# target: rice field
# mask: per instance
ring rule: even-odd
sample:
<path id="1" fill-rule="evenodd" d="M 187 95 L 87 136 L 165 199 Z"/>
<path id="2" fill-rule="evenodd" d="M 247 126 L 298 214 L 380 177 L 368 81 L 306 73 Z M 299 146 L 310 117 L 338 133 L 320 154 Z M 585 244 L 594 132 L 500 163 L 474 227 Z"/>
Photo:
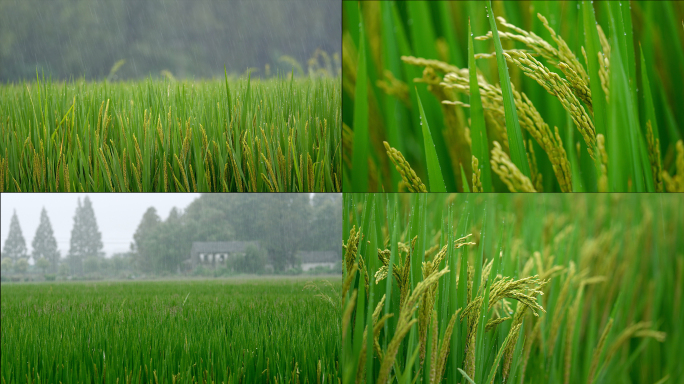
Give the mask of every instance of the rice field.
<path id="1" fill-rule="evenodd" d="M 2 326 L 2 383 L 9 383 L 221 383 L 337 383 L 339 374 L 340 334 L 339 279 L 329 284 L 322 280 L 308 282 L 302 279 L 248 280 L 15 284 L 2 284 L 1 314 Z M 321 294 L 335 296 L 334 304 L 316 295 Z M 304 288 L 315 284 L 317 289 Z"/>
<path id="2" fill-rule="evenodd" d="M 225 79 L 198 81 L 153 80 L 116 82 L 52 81 L 41 77 L 30 83 L 0 85 L 0 191 L 9 192 L 296 192 L 324 192 L 341 191 L 341 127 L 339 78 L 325 77 L 252 79 L 248 76 L 238 79 Z"/>
<path id="3" fill-rule="evenodd" d="M 599 383 L 680 383 L 684 373 L 680 358 L 684 353 L 682 293 L 684 286 L 684 239 L 679 235 L 684 224 L 684 200 L 681 195 L 649 194 L 590 194 L 556 195 L 344 194 L 344 260 L 342 334 L 342 383 Z"/>
<path id="4" fill-rule="evenodd" d="M 402 191 L 417 192 L 664 192 L 684 191 L 684 111 L 680 107 L 684 102 L 684 4 L 673 1 L 623 1 L 601 2 L 579 1 L 465 1 L 457 2 L 343 1 L 343 112 L 344 192 Z"/>

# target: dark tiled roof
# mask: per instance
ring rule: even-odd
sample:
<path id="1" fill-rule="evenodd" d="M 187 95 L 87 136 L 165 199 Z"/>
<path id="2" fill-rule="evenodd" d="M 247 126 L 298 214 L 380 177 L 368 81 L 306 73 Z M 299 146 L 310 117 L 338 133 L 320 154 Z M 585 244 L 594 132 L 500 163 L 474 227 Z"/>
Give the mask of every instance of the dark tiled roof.
<path id="1" fill-rule="evenodd" d="M 240 252 L 244 252 L 246 248 L 250 245 L 255 245 L 258 249 L 258 243 L 254 242 L 231 241 L 229 242 L 193 242 L 191 251 L 193 254 L 200 253 L 209 253 L 216 252 L 214 253 L 224 252 L 229 253 Z"/>
<path id="2" fill-rule="evenodd" d="M 334 251 L 300 251 L 299 254 L 302 263 L 330 262 L 336 262 L 342 258 Z"/>

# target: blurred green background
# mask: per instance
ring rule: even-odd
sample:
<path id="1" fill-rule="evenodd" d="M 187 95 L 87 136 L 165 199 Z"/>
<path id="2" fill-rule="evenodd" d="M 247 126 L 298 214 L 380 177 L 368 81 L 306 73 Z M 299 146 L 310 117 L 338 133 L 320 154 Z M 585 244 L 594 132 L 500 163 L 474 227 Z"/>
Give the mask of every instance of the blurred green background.
<path id="1" fill-rule="evenodd" d="M 281 59 L 283 55 L 291 56 L 306 69 L 308 60 L 320 49 L 328 54 L 333 68 L 338 71 L 331 55 L 340 53 L 340 3 L 335 0 L 246 1 L 242 0 L 219 1 L 215 0 L 182 1 L 152 0 L 120 0 L 114 1 L 92 0 L 2 0 L 0 4 L 0 82 L 15 82 L 36 77 L 36 70 L 56 79 L 80 78 L 93 79 L 107 77 L 117 61 L 126 60 L 116 73 L 116 78 L 123 79 L 156 76 L 164 70 L 179 78 L 223 76 L 224 64 L 229 72 L 240 74 L 249 68 L 256 68 L 254 76 L 265 76 L 267 63 L 273 76 L 278 71 L 290 73 L 294 67 Z"/>

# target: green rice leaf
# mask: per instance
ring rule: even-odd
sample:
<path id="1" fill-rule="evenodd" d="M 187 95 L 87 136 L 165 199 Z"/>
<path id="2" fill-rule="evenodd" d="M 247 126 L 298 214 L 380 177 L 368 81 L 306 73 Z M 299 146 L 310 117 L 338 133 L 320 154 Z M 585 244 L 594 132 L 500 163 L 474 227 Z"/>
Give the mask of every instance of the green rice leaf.
<path id="1" fill-rule="evenodd" d="M 406 8 L 411 21 L 409 25 L 409 29 L 412 45 L 413 54 L 422 57 L 437 58 L 436 33 L 436 26 L 433 22 L 430 3 L 421 1 L 410 1 L 406 3 Z M 450 158 L 443 133 L 445 129 L 444 116 L 442 107 L 437 99 L 428 91 L 427 87 L 420 85 L 416 92 L 422 96 L 422 107 L 431 118 L 433 125 L 431 132 L 435 150 L 442 168 L 448 169 L 450 162 Z M 454 190 L 456 186 L 455 172 L 447 172 L 443 174 L 445 185 Z M 417 76 L 410 76 L 407 80 L 412 83 L 414 77 L 421 77 L 421 69 L 414 66 Z"/>
<path id="2" fill-rule="evenodd" d="M 360 192 L 368 191 L 368 142 L 369 138 L 368 129 L 368 93 L 366 63 L 365 36 L 363 29 L 363 22 L 360 18 L 359 50 L 357 68 L 357 76 L 355 88 L 354 111 L 354 139 L 352 159 L 352 182 L 351 189 L 345 184 L 344 188 L 347 193 L 353 191 Z"/>
<path id="3" fill-rule="evenodd" d="M 524 146 L 524 140 L 517 116 L 508 69 L 499 37 L 491 4 L 491 0 L 488 0 L 485 6 L 487 12 L 495 46 L 499 77 L 503 97 L 506 125 L 509 143 L 511 160 L 522 173 L 529 178 L 531 173 Z"/>
<path id="4" fill-rule="evenodd" d="M 610 5 L 608 14 L 612 29 L 614 32 L 611 40 L 612 50 L 611 54 L 610 83 L 610 131 L 607 140 L 610 145 L 607 149 L 609 160 L 613 157 L 614 169 L 609 165 L 608 172 L 616 174 L 614 190 L 621 191 L 627 191 L 631 188 L 635 188 L 636 193 L 646 191 L 642 156 L 640 131 L 637 125 L 638 119 L 635 106 L 631 94 L 623 57 L 626 53 L 621 42 L 620 35 L 625 28 L 618 23 L 619 5 L 615 3 Z M 623 134 L 626 126 L 628 135 Z M 633 186 L 629 185 L 630 180 Z"/>
<path id="5" fill-rule="evenodd" d="M 392 15 L 392 9 L 393 3 L 386 1 L 380 2 L 382 16 L 383 40 L 383 61 L 386 66 L 386 70 L 389 70 L 395 78 L 401 78 L 401 64 L 399 49 L 397 41 L 398 37 L 394 32 L 397 28 Z M 385 98 L 385 115 L 397 117 L 391 123 L 386 126 L 387 131 L 388 141 L 400 152 L 405 153 L 404 138 L 409 137 L 410 129 L 410 119 L 408 112 L 399 99 L 388 95 Z M 394 167 L 390 167 L 390 171 L 392 179 L 392 190 L 398 186 L 401 179 L 399 172 Z"/>
<path id="6" fill-rule="evenodd" d="M 461 368 L 457 368 L 457 369 L 469 383 L 474 384 L 476 383 L 467 375 L 465 371 L 464 372 Z"/>
<path id="7" fill-rule="evenodd" d="M 606 134 L 606 127 L 605 129 L 606 120 L 605 113 L 606 97 L 600 82 L 598 61 L 597 54 L 601 51 L 596 26 L 597 24 L 592 3 L 583 0 L 582 4 L 585 44 L 588 63 L 588 73 L 592 95 L 592 101 L 594 113 L 594 123 L 597 134 Z"/>
<path id="8" fill-rule="evenodd" d="M 635 107 L 638 105 L 637 100 L 637 92 L 636 61 L 634 47 L 634 36 L 632 22 L 632 18 L 630 1 L 628 0 L 622 2 L 620 7 L 622 12 L 622 19 L 624 26 L 624 33 L 623 35 L 626 41 L 626 53 L 622 53 L 626 56 L 627 69 L 627 73 L 630 84 L 630 89 Z M 638 109 L 636 109 L 637 115 L 638 113 Z"/>
<path id="9" fill-rule="evenodd" d="M 470 193 L 470 190 L 467 178 L 465 175 L 465 173 L 462 164 L 459 164 L 461 172 L 461 176 L 463 188 L 463 192 Z"/>
<path id="10" fill-rule="evenodd" d="M 417 95 L 420 112 L 422 130 L 428 175 L 429 183 L 429 192 L 446 192 L 446 188 L 444 182 L 434 143 L 433 142 L 429 126 L 419 95 Z"/>
<path id="11" fill-rule="evenodd" d="M 473 155 L 480 161 L 481 177 L 483 192 L 492 192 L 491 175 L 491 170 L 489 158 L 489 141 L 488 139 L 479 87 L 477 79 L 477 68 L 475 63 L 473 43 L 473 36 L 469 19 L 468 30 L 468 60 L 470 87 L 470 105 L 471 127 L 472 149 Z"/>
<path id="12" fill-rule="evenodd" d="M 654 137 L 654 138 L 659 139 L 659 132 L 658 128 L 656 115 L 654 107 L 650 84 L 648 74 L 646 63 L 644 56 L 643 49 L 639 43 L 640 47 L 641 73 L 642 85 L 646 115 L 645 121 L 651 121 Z"/>

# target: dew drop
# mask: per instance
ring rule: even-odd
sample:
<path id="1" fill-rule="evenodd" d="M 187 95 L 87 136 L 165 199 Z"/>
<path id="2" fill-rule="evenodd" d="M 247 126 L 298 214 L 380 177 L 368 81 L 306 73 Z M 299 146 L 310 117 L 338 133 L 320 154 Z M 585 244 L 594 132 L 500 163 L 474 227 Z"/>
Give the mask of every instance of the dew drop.
<path id="1" fill-rule="evenodd" d="M 471 32 L 471 36 L 474 36 L 473 32 L 472 34 Z"/>
<path id="2" fill-rule="evenodd" d="M 626 37 L 626 32 L 624 34 Z"/>
<path id="3" fill-rule="evenodd" d="M 580 9 L 580 5 L 578 2 L 577 7 L 577 9 Z"/>

